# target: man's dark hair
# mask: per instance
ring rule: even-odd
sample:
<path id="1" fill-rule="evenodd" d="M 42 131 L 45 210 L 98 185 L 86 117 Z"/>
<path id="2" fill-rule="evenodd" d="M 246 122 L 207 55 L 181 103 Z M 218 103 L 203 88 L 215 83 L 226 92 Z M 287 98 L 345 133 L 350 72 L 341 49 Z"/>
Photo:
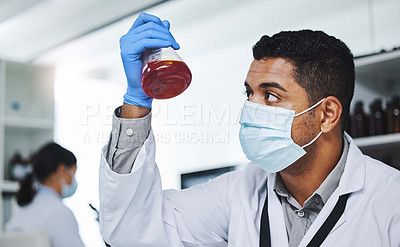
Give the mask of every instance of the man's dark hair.
<path id="1" fill-rule="evenodd" d="M 343 130 L 349 115 L 350 105 L 354 93 L 355 77 L 353 55 L 347 46 L 340 40 L 321 31 L 303 30 L 299 31 L 284 31 L 276 34 L 271 37 L 264 35 L 253 47 L 253 57 L 257 60 L 272 58 L 282 58 L 292 63 L 295 68 L 292 75 L 299 85 L 304 88 L 308 95 L 309 105 L 311 106 L 323 98 L 330 96 L 336 96 L 341 103 L 343 108 L 341 118 L 341 125 Z"/>

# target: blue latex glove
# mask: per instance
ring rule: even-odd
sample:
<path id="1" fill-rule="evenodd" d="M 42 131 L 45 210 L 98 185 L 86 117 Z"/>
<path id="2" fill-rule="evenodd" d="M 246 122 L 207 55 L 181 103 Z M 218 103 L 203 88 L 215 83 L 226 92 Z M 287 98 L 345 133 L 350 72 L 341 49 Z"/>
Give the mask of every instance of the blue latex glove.
<path id="1" fill-rule="evenodd" d="M 144 93 L 141 85 L 142 71 L 141 53 L 147 48 L 163 48 L 171 46 L 175 49 L 179 49 L 179 45 L 175 40 L 169 30 L 170 25 L 168 21 L 161 21 L 158 17 L 145 13 L 141 13 L 137 19 L 136 19 L 128 33 L 121 37 L 120 42 L 121 55 L 128 85 L 126 94 L 124 96 L 124 102 L 131 105 L 137 105 L 151 108 L 152 99 Z"/>

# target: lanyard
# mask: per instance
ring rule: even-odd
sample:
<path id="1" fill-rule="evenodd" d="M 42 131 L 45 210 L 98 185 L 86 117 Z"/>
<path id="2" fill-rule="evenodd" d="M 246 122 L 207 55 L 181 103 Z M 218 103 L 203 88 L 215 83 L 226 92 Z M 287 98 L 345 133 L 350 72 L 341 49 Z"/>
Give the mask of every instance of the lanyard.
<path id="1" fill-rule="evenodd" d="M 309 243 L 308 243 L 307 247 L 316 247 L 321 245 L 328 235 L 334 226 L 342 215 L 345 209 L 349 194 L 344 194 L 339 197 L 339 199 L 334 208 L 328 217 Z M 268 212 L 268 196 L 267 194 L 265 201 L 263 209 L 261 218 L 260 233 L 260 247 L 271 247 L 271 238 L 269 221 Z"/>

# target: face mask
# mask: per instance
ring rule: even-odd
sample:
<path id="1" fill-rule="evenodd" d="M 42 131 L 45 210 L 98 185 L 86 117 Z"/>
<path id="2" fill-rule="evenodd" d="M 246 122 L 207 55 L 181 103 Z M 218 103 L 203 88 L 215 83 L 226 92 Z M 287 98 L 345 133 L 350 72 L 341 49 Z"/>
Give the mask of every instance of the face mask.
<path id="1" fill-rule="evenodd" d="M 312 141 L 301 147 L 294 142 L 291 137 L 291 130 L 294 117 L 302 115 L 322 103 L 324 98 L 311 107 L 297 114 L 292 110 L 253 103 L 249 101 L 245 102 L 241 115 L 240 122 L 241 126 L 239 136 L 242 148 L 247 158 L 261 167 L 268 172 L 272 173 L 281 171 L 293 163 L 306 154 L 304 148 L 312 144 L 322 133 L 322 130 Z"/>
<path id="2" fill-rule="evenodd" d="M 71 176 L 72 177 L 72 181 L 70 185 L 68 185 L 63 177 L 62 176 L 61 184 L 62 188 L 61 195 L 62 198 L 66 198 L 72 196 L 76 191 L 77 187 L 77 183 L 74 176 L 72 175 L 68 172 Z"/>

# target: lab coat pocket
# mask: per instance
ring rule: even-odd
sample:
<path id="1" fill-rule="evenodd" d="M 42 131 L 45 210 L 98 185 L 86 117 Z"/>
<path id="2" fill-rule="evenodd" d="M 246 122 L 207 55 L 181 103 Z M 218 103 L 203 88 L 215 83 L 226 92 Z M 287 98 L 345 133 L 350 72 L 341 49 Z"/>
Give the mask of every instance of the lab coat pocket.
<path id="1" fill-rule="evenodd" d="M 228 245 L 228 243 L 224 241 L 216 243 L 206 243 L 200 244 L 190 243 L 183 241 L 182 242 L 185 247 L 227 247 Z"/>

